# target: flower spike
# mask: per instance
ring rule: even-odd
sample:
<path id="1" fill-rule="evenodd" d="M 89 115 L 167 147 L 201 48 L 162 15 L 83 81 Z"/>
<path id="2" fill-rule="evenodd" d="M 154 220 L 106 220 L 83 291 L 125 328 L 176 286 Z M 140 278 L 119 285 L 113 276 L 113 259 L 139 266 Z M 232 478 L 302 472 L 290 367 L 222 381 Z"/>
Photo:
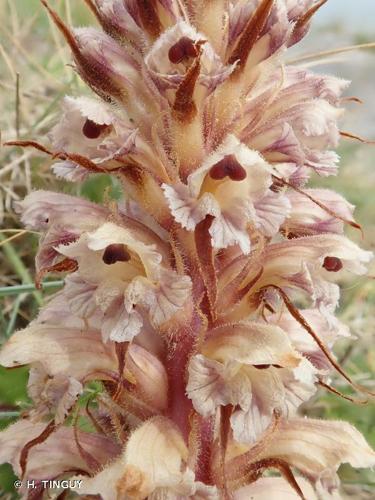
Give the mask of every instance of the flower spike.
<path id="1" fill-rule="evenodd" d="M 59 116 L 44 146 L 36 140 L 9 141 L 6 145 L 33 149 L 50 157 L 53 173 L 65 182 L 79 183 L 103 173 L 121 186 L 120 196 L 97 204 L 77 196 L 41 190 L 32 192 L 14 207 L 24 226 L 41 234 L 35 262 L 37 287 L 46 273 L 65 273 L 64 286 L 42 306 L 37 317 L 24 329 L 14 333 L 0 349 L 0 364 L 6 368 L 29 365 L 29 410 L 0 433 L 0 463 L 9 462 L 24 481 L 35 481 L 34 498 L 50 496 L 49 481 L 69 477 L 72 496 L 105 500 L 145 499 L 247 500 L 251 498 L 309 499 L 339 497 L 337 469 L 343 462 L 355 467 L 374 467 L 375 455 L 359 432 L 346 422 L 315 420 L 301 415 L 301 406 L 312 399 L 319 387 L 354 404 L 366 404 L 330 385 L 333 369 L 353 388 L 372 396 L 371 391 L 354 382 L 334 355 L 335 342 L 351 333 L 336 317 L 342 277 L 350 273 L 364 275 L 372 255 L 345 237 L 345 225 L 362 230 L 353 218 L 354 206 L 332 190 L 308 187 L 311 174 L 336 175 L 339 158 L 335 151 L 341 137 L 368 142 L 338 128 L 344 104 L 357 99 L 342 96 L 350 82 L 330 75 L 319 75 L 284 58 L 284 53 L 307 34 L 312 18 L 327 0 L 84 0 L 100 27 L 70 28 L 46 0 L 40 0 L 70 47 L 77 71 L 93 95 L 63 98 Z"/>

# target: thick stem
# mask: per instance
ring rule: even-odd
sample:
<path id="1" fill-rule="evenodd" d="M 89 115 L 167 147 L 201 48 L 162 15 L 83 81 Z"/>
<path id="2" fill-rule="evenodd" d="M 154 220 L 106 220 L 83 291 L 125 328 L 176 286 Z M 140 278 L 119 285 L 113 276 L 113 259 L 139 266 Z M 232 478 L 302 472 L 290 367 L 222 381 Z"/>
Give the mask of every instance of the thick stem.
<path id="1" fill-rule="evenodd" d="M 195 343 L 195 339 L 192 328 L 182 328 L 176 336 L 174 347 L 167 360 L 166 365 L 169 381 L 169 415 L 179 428 L 187 443 L 189 438 L 190 428 L 189 418 L 193 409 L 191 401 L 186 395 L 187 373 L 187 365 Z"/>
<path id="2" fill-rule="evenodd" d="M 214 484 L 212 476 L 211 464 L 212 462 L 212 452 L 214 433 L 214 426 L 212 418 L 207 418 L 199 417 L 199 451 L 195 473 L 196 480 L 208 484 Z"/>

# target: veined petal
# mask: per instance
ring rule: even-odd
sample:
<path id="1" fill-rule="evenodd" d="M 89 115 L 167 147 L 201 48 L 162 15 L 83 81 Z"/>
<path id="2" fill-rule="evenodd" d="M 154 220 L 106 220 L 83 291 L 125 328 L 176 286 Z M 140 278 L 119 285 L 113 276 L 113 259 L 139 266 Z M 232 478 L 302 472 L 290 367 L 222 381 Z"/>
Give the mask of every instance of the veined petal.
<path id="1" fill-rule="evenodd" d="M 51 137 L 54 147 L 59 150 L 85 154 L 90 157 L 99 155 L 98 147 L 103 140 L 106 132 L 110 131 L 110 126 L 114 124 L 116 117 L 109 107 L 101 101 L 85 97 L 74 98 L 67 95 L 63 101 L 63 111 L 61 121 L 51 130 Z M 96 138 L 85 137 L 84 128 L 87 119 L 92 122 L 93 126 L 97 125 Z"/>
<path id="2" fill-rule="evenodd" d="M 270 424 L 276 409 L 286 415 L 294 412 L 297 407 L 315 392 L 315 368 L 294 351 L 282 330 L 272 330 L 268 324 L 264 330 L 260 325 L 248 322 L 215 328 L 200 349 L 202 353 L 192 357 L 189 364 L 189 374 L 187 393 L 197 411 L 204 416 L 214 415 L 219 406 L 232 405 L 235 409 L 231 419 L 234 438 L 241 443 L 254 443 Z"/>
<path id="3" fill-rule="evenodd" d="M 326 370 L 332 367 L 317 345 L 315 341 L 311 336 L 306 334 L 306 332 L 299 322 L 296 321 L 290 313 L 287 311 L 271 316 L 270 321 L 274 322 L 286 332 L 296 350 L 306 356 L 317 369 Z M 320 338 L 330 347 L 334 346 L 335 341 L 343 337 L 350 337 L 350 332 L 348 327 L 341 322 L 332 314 L 326 313 L 325 315 L 316 309 L 299 310 L 301 315 L 314 331 L 319 333 Z"/>
<path id="4" fill-rule="evenodd" d="M 269 190 L 265 196 L 254 203 L 255 213 L 255 221 L 257 226 L 260 227 L 262 233 L 267 236 L 271 237 L 278 233 L 280 227 L 285 220 L 288 220 L 291 209 L 290 200 L 284 195 L 280 194 L 276 194 Z"/>
<path id="5" fill-rule="evenodd" d="M 73 470 L 81 470 L 90 473 L 94 472 L 90 468 L 79 452 L 75 439 L 73 427 L 60 427 L 43 442 L 33 447 L 29 452 L 25 477 L 33 480 L 52 479 L 66 472 Z M 47 424 L 32 422 L 27 419 L 22 419 L 8 427 L 0 433 L 0 463 L 7 462 L 11 463 L 17 475 L 21 476 L 20 454 L 24 446 L 30 441 L 40 435 L 45 428 Z M 78 431 L 78 441 L 85 451 L 95 457 L 98 464 L 103 465 L 118 455 L 120 450 L 112 440 L 104 436 Z"/>
<path id="6" fill-rule="evenodd" d="M 251 382 L 247 404 L 239 405 L 231 416 L 231 423 L 234 438 L 240 443 L 255 443 L 271 423 L 275 410 L 284 416 L 290 417 L 294 415 L 301 404 L 307 401 L 316 392 L 315 379 L 316 369 L 306 359 L 302 359 L 297 367 L 292 369 L 271 367 L 259 369 L 253 367 L 245 369 Z"/>
<path id="7" fill-rule="evenodd" d="M 51 167 L 51 170 L 58 179 L 62 179 L 71 182 L 81 182 L 87 179 L 90 175 L 90 171 L 76 164 L 71 161 L 62 161 L 54 163 Z"/>
<path id="8" fill-rule="evenodd" d="M 157 275 L 156 267 L 157 269 L 163 257 L 156 251 L 156 247 L 153 245 L 146 245 L 134 236 L 130 230 L 119 226 L 108 221 L 88 236 L 88 246 L 90 249 L 95 251 L 102 250 L 112 244 L 119 244 L 128 245 L 140 258 L 148 276 L 153 276 Z"/>
<path id="9" fill-rule="evenodd" d="M 163 190 L 172 214 L 177 222 L 183 227 L 190 231 L 193 231 L 198 223 L 204 219 L 206 215 L 219 216 L 220 214 L 220 208 L 218 203 L 210 193 L 205 193 L 201 198 L 197 199 L 191 195 L 188 187 L 183 184 L 172 186 L 163 183 Z"/>
<path id="10" fill-rule="evenodd" d="M 274 364 L 292 368 L 297 366 L 301 358 L 293 348 L 285 332 L 274 325 L 269 325 L 253 322 L 245 322 L 226 325 L 218 327 L 211 331 L 209 338 L 203 345 L 201 350 L 204 355 L 221 362 L 232 361 L 248 365 L 270 365 Z"/>
<path id="11" fill-rule="evenodd" d="M 264 478 L 262 477 L 250 485 L 243 487 L 234 492 L 234 500 L 264 500 L 265 497 L 269 500 L 300 500 L 300 497 L 284 478 L 276 477 L 270 477 Z M 305 500 L 318 500 L 318 499 L 311 485 L 307 480 L 300 478 L 296 478 L 297 482 L 304 494 Z"/>
<path id="12" fill-rule="evenodd" d="M 368 445 L 362 435 L 352 426 L 345 422 L 316 420 L 305 418 L 294 418 L 281 422 L 266 450 L 262 453 L 262 457 L 272 457 L 276 456 L 283 457 L 291 466 L 299 469 L 302 473 L 306 473 L 311 478 L 318 482 L 321 473 L 334 474 L 342 463 L 348 463 L 354 467 L 373 467 L 375 463 L 375 454 Z M 306 442 L 307 446 L 308 453 L 306 453 Z"/>
<path id="13" fill-rule="evenodd" d="M 160 278 L 158 283 L 154 284 L 143 278 L 137 278 L 133 280 L 127 289 L 125 300 L 129 303 L 144 305 L 149 311 L 151 321 L 155 326 L 159 326 L 173 317 L 178 311 L 182 309 L 190 294 L 192 285 L 190 277 L 186 276 L 181 276 L 173 271 L 165 270 L 160 271 Z"/>
<path id="14" fill-rule="evenodd" d="M 31 193 L 22 201 L 15 204 L 16 213 L 21 213 L 21 222 L 28 228 L 38 230 L 46 229 L 50 223 L 60 223 L 63 221 L 67 222 L 67 216 L 72 223 L 72 219 L 78 221 L 89 221 L 94 218 L 98 221 L 102 220 L 107 216 L 108 212 L 105 208 L 82 198 L 68 195 L 62 193 L 39 190 Z"/>
<path id="15" fill-rule="evenodd" d="M 342 234 L 344 230 L 344 223 L 342 219 L 352 221 L 354 206 L 347 202 L 343 197 L 332 191 L 323 189 L 305 189 L 304 192 L 330 209 L 333 213 L 337 214 L 338 218 L 329 214 L 308 198 L 302 194 L 292 190 L 287 193 L 287 198 L 289 199 L 291 206 L 290 216 L 285 223 L 285 228 L 294 235 L 309 235 L 325 233 L 333 233 Z"/>
<path id="16" fill-rule="evenodd" d="M 236 211 L 232 210 L 215 217 L 210 227 L 209 232 L 211 236 L 213 247 L 217 249 L 226 248 L 235 244 L 239 245 L 242 252 L 246 255 L 250 253 L 251 244 L 249 235 L 246 230 L 247 221 L 246 212 Z M 243 208 L 243 204 L 239 203 L 239 208 Z"/>
<path id="17" fill-rule="evenodd" d="M 260 151 L 268 161 L 273 162 L 279 167 L 278 163 L 288 162 L 292 162 L 299 166 L 304 163 L 306 155 L 299 140 L 297 138 L 291 126 L 285 122 L 273 126 L 272 122 L 268 124 L 268 128 L 264 127 L 255 134 L 251 135 L 248 139 L 246 132 L 246 128 L 242 136 L 244 141 L 253 149 Z"/>
<path id="18" fill-rule="evenodd" d="M 240 142 L 234 135 L 229 134 L 222 143 L 205 161 L 202 166 L 189 176 L 188 183 L 192 194 L 197 197 L 201 189 L 206 175 L 210 169 L 228 155 L 234 155 L 239 164 L 246 170 L 247 176 L 242 182 L 232 182 L 232 189 L 238 191 L 239 187 L 247 186 L 245 192 L 252 199 L 256 199 L 264 194 L 272 183 L 270 166 L 264 160 L 257 151 L 249 149 L 246 145 Z M 225 186 L 223 196 L 229 187 Z"/>
<path id="19" fill-rule="evenodd" d="M 338 165 L 340 158 L 334 151 L 326 151 L 310 150 L 307 154 L 306 165 L 315 171 L 319 175 L 326 177 L 332 175 L 337 175 Z"/>
<path id="20" fill-rule="evenodd" d="M 60 292 L 55 294 L 41 309 L 36 319 L 30 324 L 51 325 L 58 325 L 62 327 L 69 328 L 97 330 L 99 325 L 101 324 L 102 316 L 101 312 L 97 307 L 90 316 L 91 317 L 83 318 L 73 314 L 69 303 L 64 293 L 64 289 Z"/>
<path id="21" fill-rule="evenodd" d="M 250 250 L 250 238 L 247 230 L 250 223 L 259 224 L 267 232 L 271 230 L 271 226 L 278 225 L 279 217 L 274 216 L 275 221 L 266 227 L 265 223 L 261 224 L 261 207 L 259 211 L 258 221 L 253 204 L 264 197 L 272 183 L 270 167 L 256 151 L 250 149 L 233 135 L 228 135 L 221 145 L 207 159 L 200 168 L 190 174 L 187 180 L 187 185 L 182 184 L 172 187 L 164 184 L 163 188 L 173 216 L 181 225 L 189 230 L 193 230 L 196 226 L 207 214 L 213 218 L 209 231 L 212 238 L 213 247 L 219 249 L 238 244 L 244 254 L 248 254 Z"/>
<path id="22" fill-rule="evenodd" d="M 108 171 L 119 166 L 115 161 L 130 153 L 138 152 L 137 147 L 141 149 L 144 144 L 137 139 L 138 129 L 134 127 L 126 115 L 122 116 L 114 109 L 100 101 L 85 97 L 74 98 L 67 96 L 63 101 L 62 117 L 59 122 L 51 131 L 51 137 L 55 150 L 69 154 L 76 154 L 86 158 L 98 166 L 98 171 L 108 167 Z M 94 171 L 86 169 L 70 159 L 52 165 L 52 170 L 59 176 L 71 181 L 84 179 L 89 174 Z"/>
<path id="23" fill-rule="evenodd" d="M 365 264 L 371 260 L 373 253 L 360 249 L 357 245 L 341 235 L 327 233 L 323 235 L 317 235 L 293 239 L 279 243 L 270 244 L 266 247 L 263 264 L 263 272 L 255 287 L 260 289 L 270 285 L 275 285 L 300 290 L 311 298 L 315 305 L 324 305 L 329 307 L 331 311 L 336 307 L 339 296 L 337 285 L 331 282 L 338 279 L 342 273 L 346 270 L 356 274 L 364 274 L 366 270 Z M 332 262 L 338 267 L 332 268 Z"/>
<path id="24" fill-rule="evenodd" d="M 66 328 L 62 326 L 33 324 L 24 330 L 16 332 L 0 351 L 0 364 L 6 367 L 12 367 L 39 362 L 50 376 L 64 374 L 79 379 L 97 370 L 116 370 L 117 365 L 113 345 L 106 346 L 102 343 L 100 331 L 90 331 L 77 328 Z"/>
<path id="25" fill-rule="evenodd" d="M 97 308 L 94 298 L 94 293 L 97 288 L 97 286 L 82 279 L 78 273 L 74 273 L 67 277 L 65 281 L 64 295 L 69 303 L 70 309 L 75 315 L 83 318 L 87 318 L 93 315 Z"/>
<path id="26" fill-rule="evenodd" d="M 137 310 L 128 310 L 125 305 L 123 298 L 120 296 L 111 302 L 111 303 L 105 310 L 103 317 L 102 329 L 103 339 L 106 343 L 109 340 L 120 343 L 123 342 L 130 342 L 140 333 L 143 323 L 142 317 Z"/>
<path id="27" fill-rule="evenodd" d="M 251 381 L 250 389 L 247 404 L 235 410 L 230 419 L 234 439 L 239 442 L 249 444 L 254 443 L 262 434 L 269 425 L 273 417 L 273 413 L 275 409 L 281 410 L 284 398 L 284 388 L 281 380 L 275 368 L 271 368 L 263 370 L 252 368 L 246 370 Z"/>
<path id="28" fill-rule="evenodd" d="M 69 411 L 72 407 L 83 390 L 82 384 L 77 380 L 72 377 L 64 375 L 57 375 L 52 378 L 47 374 L 41 366 L 35 365 L 30 370 L 28 385 L 28 393 L 37 406 L 36 409 L 37 419 L 55 413 L 55 423 L 59 424 L 63 423 Z"/>
<path id="29" fill-rule="evenodd" d="M 300 67 L 293 66 L 289 66 L 284 70 L 286 71 L 284 87 L 285 91 L 290 97 L 291 93 L 295 95 L 304 93 L 305 97 L 314 98 L 321 98 L 326 100 L 332 104 L 337 104 L 345 89 L 350 85 L 350 81 L 330 75 L 318 74 Z"/>
<path id="30" fill-rule="evenodd" d="M 135 389 L 145 400 L 148 403 L 159 410 L 164 411 L 168 405 L 168 380 L 166 371 L 163 365 L 158 358 L 143 348 L 133 343 L 128 348 L 126 360 L 126 368 L 134 377 L 136 381 Z"/>
<path id="31" fill-rule="evenodd" d="M 241 403 L 246 404 L 251 383 L 247 377 L 239 373 L 240 365 L 236 363 L 232 363 L 227 366 L 219 362 L 199 354 L 193 356 L 189 364 L 189 377 L 187 387 L 187 394 L 192 401 L 195 409 L 202 415 L 206 417 L 214 415 L 218 406 L 235 405 Z"/>
<path id="32" fill-rule="evenodd" d="M 293 269 L 298 273 L 301 269 L 301 262 L 308 263 L 312 265 L 319 263 L 323 266 L 325 257 L 330 256 L 335 256 L 343 262 L 343 268 L 355 274 L 362 274 L 366 273 L 366 269 L 365 264 L 369 262 L 372 258 L 372 252 L 363 250 L 354 243 L 344 236 L 332 234 L 324 234 L 315 236 L 299 238 L 295 240 L 269 245 L 266 252 L 266 265 L 267 273 L 272 270 L 272 275 L 287 275 Z"/>

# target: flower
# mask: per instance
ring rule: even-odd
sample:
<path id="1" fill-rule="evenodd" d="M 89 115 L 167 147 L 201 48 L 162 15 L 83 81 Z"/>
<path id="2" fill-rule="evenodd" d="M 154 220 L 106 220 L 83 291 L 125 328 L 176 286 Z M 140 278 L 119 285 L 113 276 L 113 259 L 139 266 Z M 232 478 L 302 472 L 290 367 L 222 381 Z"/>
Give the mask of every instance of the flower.
<path id="1" fill-rule="evenodd" d="M 293 414 L 302 401 L 309 399 L 315 391 L 314 383 L 316 370 L 309 362 L 294 350 L 285 332 L 278 327 L 251 322 L 232 324 L 217 328 L 209 333 L 209 337 L 201 349 L 202 354 L 193 355 L 189 365 L 189 376 L 187 391 L 196 410 L 205 417 L 215 415 L 217 407 L 230 405 L 235 408 L 230 419 L 234 437 L 238 442 L 254 443 L 268 427 L 275 411 L 288 415 Z"/>
<path id="2" fill-rule="evenodd" d="M 301 483 L 301 487 L 289 477 L 288 482 L 298 495 L 290 498 L 324 498 L 334 498 L 337 491 L 338 478 L 336 472 L 341 463 L 348 463 L 355 467 L 372 466 L 374 459 L 374 454 L 358 431 L 345 422 L 325 421 L 303 418 L 292 418 L 288 420 L 280 420 L 270 439 L 264 440 L 262 448 L 255 445 L 244 454 L 234 448 L 229 451 L 231 457 L 228 462 L 228 474 L 232 474 L 237 480 L 244 474 L 256 474 L 269 463 L 273 467 L 287 474 L 288 466 L 296 467 L 306 477 L 313 486 L 318 495 L 314 495 L 310 485 Z M 252 492 L 256 493 L 261 486 L 256 483 L 237 491 L 237 498 L 242 499 L 244 495 Z M 285 484 L 281 487 L 277 480 L 274 484 L 270 483 L 270 488 L 276 490 L 283 488 L 287 489 Z M 309 446 L 309 454 L 306 453 L 306 442 Z"/>
<path id="3" fill-rule="evenodd" d="M 74 304 L 77 296 L 82 294 L 85 288 L 85 301 L 92 300 L 105 313 L 102 328 L 104 337 L 118 342 L 129 341 L 140 332 L 143 321 L 140 313 L 134 308 L 138 304 L 148 309 L 151 323 L 158 326 L 167 321 L 186 303 L 191 286 L 191 280 L 186 276 L 182 276 L 162 265 L 162 255 L 156 251 L 155 245 L 147 245 L 135 238 L 131 232 L 112 223 L 107 222 L 92 233 L 85 234 L 76 242 L 59 247 L 59 251 L 69 258 L 77 261 L 81 282 L 72 281 L 68 292 L 70 301 Z"/>
<path id="4" fill-rule="evenodd" d="M 334 191 L 307 186 L 312 173 L 324 176 L 336 174 L 339 158 L 334 151 L 340 137 L 338 121 L 343 112 L 341 96 L 350 82 L 285 63 L 284 53 L 306 35 L 313 15 L 326 1 L 304 0 L 215 0 L 200 2 L 185 0 L 85 0 L 102 27 L 71 29 L 44 0 L 41 0 L 72 50 L 75 68 L 96 96 L 64 97 L 61 116 L 49 135 L 51 148 L 32 141 L 11 143 L 39 149 L 57 161 L 51 168 L 57 176 L 74 183 L 102 173 L 115 177 L 124 195 L 118 202 L 107 197 L 102 205 L 69 195 L 35 190 L 15 207 L 24 225 L 42 233 L 36 260 L 36 282 L 39 286 L 47 273 L 65 273 L 64 287 L 44 304 L 38 315 L 25 329 L 15 333 L 0 350 L 0 363 L 7 368 L 29 365 L 28 405 L 19 421 L 0 432 L 0 461 L 11 463 L 17 476 L 36 482 L 36 495 L 43 496 L 50 480 L 64 476 L 81 482 L 71 490 L 79 497 L 98 496 L 104 500 L 193 498 L 199 500 L 285 498 L 338 498 L 339 480 L 336 471 L 342 462 L 357 467 L 375 466 L 375 455 L 358 431 L 346 423 L 300 417 L 300 407 L 313 396 L 319 386 L 341 395 L 330 383 L 334 369 L 357 390 L 368 392 L 346 374 L 333 352 L 335 342 L 341 337 L 351 338 L 350 330 L 335 317 L 342 276 L 364 274 L 372 255 L 345 237 L 345 224 L 359 228 L 353 217 L 354 207 Z M 270 468 L 278 474 L 262 477 Z"/>
<path id="5" fill-rule="evenodd" d="M 134 432 L 128 442 L 123 455 L 92 479 L 86 480 L 84 486 L 78 493 L 89 494 L 100 494 L 103 500 L 110 500 L 114 498 L 135 498 L 139 499 L 154 498 L 159 498 L 159 495 L 174 498 L 181 495 L 185 498 L 198 498 L 214 500 L 219 498 L 215 487 L 205 485 L 194 480 L 194 473 L 187 466 L 188 451 L 182 436 L 169 420 L 158 417 L 148 421 Z"/>
<path id="6" fill-rule="evenodd" d="M 206 160 L 204 164 L 188 177 L 188 186 L 181 184 L 174 187 L 164 184 L 163 188 L 174 218 L 184 227 L 191 231 L 208 215 L 212 216 L 213 220 L 209 230 L 214 248 L 226 248 L 231 245 L 239 244 L 242 251 L 247 255 L 250 251 L 250 240 L 247 230 L 248 223 L 252 223 L 255 227 L 259 227 L 262 232 L 271 237 L 277 233 L 289 210 L 289 204 L 286 198 L 274 193 L 269 189 L 272 184 L 271 170 L 258 153 L 250 150 L 233 136 L 229 136 L 217 150 Z"/>

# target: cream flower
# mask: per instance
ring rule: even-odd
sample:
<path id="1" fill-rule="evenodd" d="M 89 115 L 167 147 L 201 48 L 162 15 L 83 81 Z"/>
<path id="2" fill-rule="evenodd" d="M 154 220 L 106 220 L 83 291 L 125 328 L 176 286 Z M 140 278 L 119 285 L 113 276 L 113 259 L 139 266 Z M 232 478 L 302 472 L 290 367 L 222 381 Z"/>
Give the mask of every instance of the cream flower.
<path id="1" fill-rule="evenodd" d="M 51 378 L 45 370 L 36 363 L 30 370 L 28 385 L 28 394 L 37 406 L 36 419 L 40 420 L 42 417 L 47 416 L 51 413 L 55 413 L 55 423 L 60 424 L 62 423 L 79 396 L 83 391 L 83 387 L 81 383 L 73 377 L 69 377 L 65 375 L 57 375 Z"/>
<path id="2" fill-rule="evenodd" d="M 39 247 L 36 259 L 36 269 L 38 273 L 54 265 L 62 259 L 57 249 L 60 245 L 64 246 L 75 241 L 85 231 L 94 230 L 100 223 L 104 223 L 109 215 L 109 210 L 99 205 L 84 199 L 52 192 L 39 190 L 31 193 L 21 202 L 17 202 L 15 206 L 17 213 L 21 213 L 21 219 L 25 226 L 34 230 L 42 231 L 42 236 L 39 242 Z"/>
<path id="3" fill-rule="evenodd" d="M 68 159 L 54 164 L 52 169 L 56 176 L 71 181 L 82 181 L 91 173 L 96 171 L 91 168 L 84 168 L 84 158 L 91 160 L 96 167 L 98 172 L 117 167 L 116 160 L 136 150 L 136 143 L 137 131 L 127 119 L 120 119 L 111 108 L 100 101 L 85 97 L 74 98 L 66 96 L 63 102 L 63 112 L 60 122 L 52 129 L 51 134 L 52 143 L 58 152 L 67 153 Z M 76 162 L 74 161 L 75 155 L 80 155 Z"/>
<path id="4" fill-rule="evenodd" d="M 80 470 L 90 474 L 96 470 L 89 465 L 79 451 L 72 427 L 59 427 L 57 431 L 52 434 L 44 441 L 30 449 L 25 472 L 27 477 L 32 478 L 36 483 L 44 479 L 55 478 L 71 470 Z M 25 418 L 7 427 L 0 435 L 0 461 L 11 463 L 16 474 L 21 476 L 22 472 L 20 462 L 20 456 L 25 445 L 40 435 L 46 427 L 46 423 L 36 423 Z M 81 431 L 77 431 L 78 441 L 89 457 L 94 455 L 97 466 L 102 466 L 112 457 L 118 455 L 120 449 L 113 440 L 107 437 Z"/>
<path id="5" fill-rule="evenodd" d="M 284 456 L 290 465 L 296 467 L 303 473 L 307 473 L 312 480 L 329 484 L 329 480 L 334 481 L 336 472 L 341 463 L 348 463 L 354 467 L 372 467 L 375 463 L 375 454 L 370 448 L 360 433 L 353 427 L 345 422 L 325 421 L 302 418 L 295 418 L 288 421 L 283 421 L 276 432 L 270 446 L 262 453 L 260 458 L 270 456 Z M 309 443 L 308 452 L 303 448 L 302 443 Z"/>
<path id="6" fill-rule="evenodd" d="M 312 337 L 306 334 L 306 330 L 287 310 L 269 317 L 269 321 L 276 324 L 286 332 L 296 350 L 301 353 L 315 366 L 320 370 L 329 370 L 331 366 L 315 341 Z M 329 348 L 332 348 L 337 340 L 350 337 L 350 333 L 349 328 L 337 319 L 334 315 L 329 313 L 323 315 L 318 309 L 306 309 L 299 311 L 302 317 L 311 327 L 315 332 L 319 332 L 319 336 Z"/>
<path id="7" fill-rule="evenodd" d="M 174 218 L 189 231 L 193 231 L 198 223 L 208 215 L 213 217 L 210 232 L 213 247 L 221 249 L 238 243 L 243 253 L 248 254 L 250 250 L 250 239 L 247 228 L 251 224 L 259 228 L 266 236 L 271 236 L 276 233 L 287 215 L 289 210 L 289 201 L 284 197 L 276 194 L 268 189 L 272 185 L 271 168 L 256 151 L 251 150 L 241 143 L 233 136 L 229 136 L 224 142 L 204 163 L 201 167 L 189 176 L 187 185 L 181 184 L 175 186 L 163 185 L 164 191 Z"/>
<path id="8" fill-rule="evenodd" d="M 219 497 L 215 487 L 206 486 L 199 482 L 195 481 L 194 474 L 187 466 L 188 450 L 182 437 L 171 421 L 165 418 L 159 417 L 150 420 L 135 431 L 128 442 L 125 451 L 121 457 L 92 478 L 85 478 L 83 486 L 77 492 L 81 494 L 100 494 L 103 500 L 110 500 L 126 498 L 143 500 L 147 498 L 154 499 L 163 498 L 174 499 L 180 497 L 213 500 L 218 500 Z"/>
<path id="9" fill-rule="evenodd" d="M 241 442 L 252 443 L 260 436 L 270 423 L 275 410 L 285 414 L 294 413 L 301 401 L 306 400 L 315 392 L 314 383 L 316 369 L 294 350 L 284 331 L 277 327 L 249 322 L 219 327 L 212 331 L 209 338 L 202 347 L 202 354 L 195 355 L 190 361 L 187 391 L 196 410 L 204 416 L 214 415 L 219 406 L 233 405 L 234 409 L 231 419 L 231 423 L 235 439 Z"/>
<path id="10" fill-rule="evenodd" d="M 45 372 L 52 376 L 66 375 L 79 380 L 87 377 L 90 373 L 94 374 L 98 371 L 114 371 L 116 367 L 116 358 L 113 344 L 103 344 L 99 331 L 84 330 L 80 328 L 70 328 L 62 326 L 42 324 L 35 323 L 24 330 L 17 332 L 0 352 L 0 363 L 6 367 L 13 367 L 37 362 L 41 365 Z"/>
<path id="11" fill-rule="evenodd" d="M 78 262 L 79 276 L 83 284 L 69 288 L 67 294 L 74 307 L 74 301 L 84 293 L 86 302 L 92 301 L 105 313 L 102 328 L 104 339 L 110 339 L 117 342 L 130 341 L 139 333 L 143 323 L 142 316 L 135 306 L 139 305 L 147 309 L 152 323 L 157 327 L 172 318 L 186 304 L 191 286 L 191 280 L 186 276 L 180 276 L 174 271 L 162 265 L 162 254 L 158 252 L 155 245 L 147 245 L 135 238 L 131 231 L 108 222 L 93 232 L 82 235 L 78 241 L 66 246 L 59 247 L 59 252 Z"/>
<path id="12" fill-rule="evenodd" d="M 147 67 L 156 83 L 162 91 L 172 88 L 177 88 L 185 78 L 186 66 L 190 65 L 202 52 L 200 59 L 201 70 L 198 81 L 211 92 L 231 74 L 235 67 L 235 64 L 225 66 L 221 61 L 204 35 L 199 33 L 189 24 L 180 20 L 175 25 L 165 32 L 158 38 L 145 57 L 145 62 Z"/>
<path id="13" fill-rule="evenodd" d="M 264 500 L 265 496 L 269 500 L 299 500 L 300 496 L 295 491 L 283 478 L 273 477 L 271 478 L 261 478 L 257 481 L 236 491 L 233 496 L 234 500 Z M 306 500 L 317 500 L 317 497 L 312 487 L 307 480 L 302 479 L 298 479 L 298 483 L 303 491 Z"/>
<path id="14" fill-rule="evenodd" d="M 294 191 L 290 191 L 287 196 L 291 204 L 291 209 L 289 217 L 284 224 L 285 232 L 293 237 L 327 233 L 333 233 L 342 234 L 344 231 L 344 220 L 352 221 L 354 206 L 347 202 L 343 197 L 332 191 L 320 189 L 307 189 L 303 191 L 313 199 L 330 210 L 331 213 L 329 213 L 303 194 Z"/>
<path id="15" fill-rule="evenodd" d="M 269 463 L 271 467 L 294 467 L 304 476 L 308 478 L 318 495 L 311 492 L 311 486 L 298 478 L 298 484 L 305 498 L 312 500 L 318 498 L 339 499 L 337 488 L 338 484 L 336 471 L 342 463 L 347 463 L 354 467 L 373 467 L 375 463 L 375 454 L 360 433 L 353 427 L 346 422 L 317 420 L 306 418 L 292 418 L 287 420 L 281 420 L 271 435 L 271 439 L 265 439 L 262 448 L 258 449 L 256 445 L 244 453 L 233 447 L 230 451 L 234 456 L 229 460 L 226 471 L 228 476 L 238 479 L 244 474 L 258 473 Z M 256 494 L 262 484 L 257 481 L 255 484 L 239 490 L 235 493 L 235 498 L 242 499 L 245 492 Z M 270 491 L 273 495 L 273 487 L 282 489 L 293 498 L 299 498 L 292 495 L 289 489 L 280 482 L 274 485 L 269 482 Z"/>
<path id="16" fill-rule="evenodd" d="M 232 321 L 239 317 L 243 317 L 250 314 L 259 307 L 266 292 L 268 302 L 277 308 L 277 287 L 287 293 L 290 299 L 302 299 L 307 303 L 319 308 L 321 312 L 328 316 L 333 313 L 338 304 L 339 296 L 338 286 L 335 282 L 347 271 L 356 274 L 361 275 L 366 273 L 366 265 L 372 258 L 372 252 L 363 250 L 344 236 L 340 235 L 327 233 L 308 237 L 302 237 L 267 245 L 261 258 L 254 261 L 248 268 L 244 267 L 243 258 L 236 259 L 232 265 L 228 266 L 219 283 L 219 290 L 231 288 L 229 280 L 233 280 L 237 284 L 237 276 L 241 277 L 237 286 L 241 285 L 241 290 L 230 291 L 238 298 L 230 309 L 225 293 L 219 298 L 217 306 L 221 313 L 223 320 Z"/>

